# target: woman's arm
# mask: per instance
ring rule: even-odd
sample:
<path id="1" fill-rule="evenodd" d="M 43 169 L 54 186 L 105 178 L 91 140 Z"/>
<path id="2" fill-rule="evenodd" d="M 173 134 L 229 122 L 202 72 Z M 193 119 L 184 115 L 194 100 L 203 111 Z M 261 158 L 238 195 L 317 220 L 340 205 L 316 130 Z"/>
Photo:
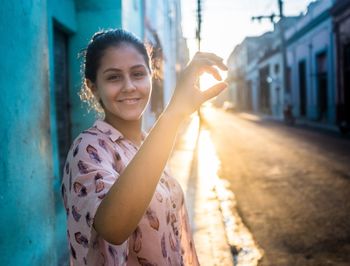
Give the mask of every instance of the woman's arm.
<path id="1" fill-rule="evenodd" d="M 179 125 L 189 115 L 199 108 L 202 103 L 210 99 L 218 94 L 227 86 L 226 83 L 221 82 L 215 85 L 206 91 L 200 91 L 196 86 L 200 73 L 207 72 L 211 74 L 218 80 L 222 80 L 217 70 L 214 66 L 217 66 L 226 71 L 226 66 L 222 63 L 222 59 L 213 54 L 205 53 L 197 53 L 193 59 L 182 74 L 169 105 L 157 121 L 137 153 L 111 188 L 99 206 L 94 219 L 94 229 L 107 241 L 114 244 L 121 244 L 130 236 L 137 226 L 149 205 L 160 177 L 163 171 L 173 147 Z"/>

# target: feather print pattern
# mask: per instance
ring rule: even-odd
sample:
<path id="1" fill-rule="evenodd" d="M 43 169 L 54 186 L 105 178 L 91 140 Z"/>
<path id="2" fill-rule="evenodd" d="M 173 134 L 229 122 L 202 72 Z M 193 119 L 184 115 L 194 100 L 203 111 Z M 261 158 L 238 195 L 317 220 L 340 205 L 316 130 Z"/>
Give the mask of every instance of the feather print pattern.
<path id="1" fill-rule="evenodd" d="M 67 176 L 69 173 L 69 164 L 68 160 L 65 164 L 65 169 Z"/>
<path id="2" fill-rule="evenodd" d="M 106 146 L 106 142 L 102 139 L 98 139 L 98 143 L 100 147 L 101 147 L 106 151 L 108 151 Z"/>
<path id="3" fill-rule="evenodd" d="M 133 251 L 137 253 L 141 250 L 142 246 L 142 233 L 139 226 L 135 229 L 135 230 L 132 235 L 134 244 L 133 245 Z"/>
<path id="4" fill-rule="evenodd" d="M 101 163 L 101 160 L 96 149 L 96 147 L 95 149 L 92 145 L 88 145 L 86 149 L 86 150 L 88 153 L 90 158 L 97 163 Z"/>
<path id="5" fill-rule="evenodd" d="M 118 255 L 117 251 L 111 246 L 109 244 L 108 249 L 108 250 L 113 259 L 115 259 Z"/>
<path id="6" fill-rule="evenodd" d="M 149 222 L 150 226 L 154 229 L 158 231 L 159 227 L 159 219 L 158 219 L 156 214 L 155 211 L 154 211 L 150 208 L 149 207 L 146 211 L 146 216 Z"/>
<path id="7" fill-rule="evenodd" d="M 75 206 L 73 204 L 72 209 L 72 215 L 75 221 L 78 222 L 79 222 L 80 218 L 81 218 L 81 214 L 79 214 Z"/>
<path id="8" fill-rule="evenodd" d="M 77 232 L 76 234 L 75 232 L 75 239 L 78 244 L 82 245 L 87 248 L 88 246 L 88 240 L 84 235 L 83 236 L 81 232 Z"/>
<path id="9" fill-rule="evenodd" d="M 74 182 L 73 186 L 74 192 L 78 194 L 79 197 L 83 197 L 87 195 L 87 191 L 86 187 L 79 182 Z"/>
<path id="10" fill-rule="evenodd" d="M 173 233 L 169 232 L 169 239 L 170 247 L 173 251 L 177 252 L 175 251 L 178 251 L 178 248 L 177 241 L 173 239 L 172 234 Z"/>
<path id="11" fill-rule="evenodd" d="M 162 194 L 157 191 L 155 191 L 155 195 L 157 200 L 158 200 L 161 204 L 163 200 L 163 196 L 161 195 Z"/>
<path id="12" fill-rule="evenodd" d="M 79 138 L 78 138 L 75 144 L 75 149 L 73 151 L 73 157 L 74 157 L 78 154 L 79 150 L 79 144 L 81 143 L 82 139 L 82 137 L 81 137 Z"/>
<path id="13" fill-rule="evenodd" d="M 83 161 L 79 160 L 78 165 L 79 172 L 82 174 L 85 174 L 89 173 L 88 167 L 87 166 Z"/>
<path id="14" fill-rule="evenodd" d="M 163 257 L 165 258 L 167 257 L 166 242 L 165 237 L 165 233 L 164 231 L 161 239 L 161 248 Z"/>
<path id="15" fill-rule="evenodd" d="M 99 193 L 99 192 L 103 191 L 104 187 L 104 183 L 103 178 L 101 174 L 97 173 L 95 176 L 95 193 Z"/>
<path id="16" fill-rule="evenodd" d="M 81 133 L 83 134 L 87 134 L 95 136 L 99 135 L 95 132 L 89 131 L 90 130 L 86 130 Z"/>
<path id="17" fill-rule="evenodd" d="M 138 261 L 141 266 L 156 266 L 158 265 L 150 262 L 145 258 L 139 257 L 137 256 Z"/>
<path id="18" fill-rule="evenodd" d="M 181 188 L 175 179 L 165 171 L 164 171 L 154 192 L 153 198 L 136 228 L 127 240 L 119 245 L 113 245 L 101 238 L 93 229 L 94 216 L 99 205 L 115 182 L 136 153 L 137 147 L 113 128 L 103 121 L 99 121 L 96 126 L 85 131 L 72 144 L 63 169 L 63 180 L 61 188 L 61 192 L 68 219 L 67 237 L 69 241 L 70 259 L 74 265 L 79 264 L 88 264 L 95 261 L 102 265 L 126 265 L 132 261 L 141 266 L 184 265 L 199 266 L 188 226 L 188 219 L 183 210 L 184 206 Z M 182 238 L 188 240 L 186 245 L 181 245 Z"/>
<path id="19" fill-rule="evenodd" d="M 77 145 L 76 146 L 73 152 L 73 157 L 74 157 L 78 154 L 79 150 L 79 144 Z"/>
<path id="20" fill-rule="evenodd" d="M 69 191 L 71 191 L 72 185 L 72 172 L 70 172 L 69 175 Z"/>
<path id="21" fill-rule="evenodd" d="M 86 216 L 85 217 L 86 222 L 89 228 L 90 226 L 91 228 L 93 221 L 93 220 L 90 214 L 90 212 L 87 212 Z"/>

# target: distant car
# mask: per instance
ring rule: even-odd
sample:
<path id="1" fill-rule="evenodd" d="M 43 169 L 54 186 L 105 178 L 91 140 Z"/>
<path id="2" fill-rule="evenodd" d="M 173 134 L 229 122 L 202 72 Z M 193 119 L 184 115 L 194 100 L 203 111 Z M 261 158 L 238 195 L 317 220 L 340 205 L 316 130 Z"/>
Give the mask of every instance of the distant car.
<path id="1" fill-rule="evenodd" d="M 232 102 L 226 101 L 225 101 L 222 106 L 223 110 L 228 111 L 234 111 L 235 107 L 234 109 L 234 104 Z"/>

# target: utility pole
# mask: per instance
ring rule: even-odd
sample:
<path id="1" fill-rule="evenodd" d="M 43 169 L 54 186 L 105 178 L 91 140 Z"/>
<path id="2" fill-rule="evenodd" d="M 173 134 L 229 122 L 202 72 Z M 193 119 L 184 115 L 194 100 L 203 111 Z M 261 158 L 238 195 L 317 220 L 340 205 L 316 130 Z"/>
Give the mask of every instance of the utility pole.
<path id="1" fill-rule="evenodd" d="M 281 49 L 282 59 L 282 68 L 283 80 L 284 92 L 290 96 L 290 90 L 287 77 L 288 75 L 287 64 L 287 60 L 286 43 L 284 34 L 285 32 L 285 26 L 283 2 L 282 0 L 278 0 L 278 2 L 279 14 L 277 15 L 273 13 L 272 14 L 267 16 L 267 15 L 256 16 L 252 17 L 252 20 L 258 20 L 259 22 L 263 19 L 268 19 L 272 22 L 271 23 L 275 24 L 274 19 L 276 18 L 280 18 L 279 23 L 279 29 L 278 27 L 281 46 L 280 44 Z"/>
<path id="2" fill-rule="evenodd" d="M 202 19 L 202 15 L 201 0 L 197 0 L 197 24 L 196 35 L 198 47 L 198 51 L 202 50 L 201 49 L 201 31 Z"/>
<path id="3" fill-rule="evenodd" d="M 285 34 L 285 25 L 284 14 L 283 2 L 282 0 L 278 0 L 279 9 L 279 13 L 281 21 L 279 26 L 279 30 L 281 42 L 282 61 L 283 75 L 284 83 L 283 81 L 284 87 L 284 89 L 286 93 L 290 94 L 290 90 L 288 82 L 288 80 L 287 57 L 286 45 Z"/>
<path id="4" fill-rule="evenodd" d="M 201 31 L 202 17 L 202 13 L 201 0 L 197 0 L 197 23 L 196 36 L 198 47 L 198 51 L 202 50 L 201 49 Z M 200 130 L 203 124 L 203 121 L 201 111 L 201 107 L 199 107 L 197 112 L 199 119 L 199 130 Z M 198 79 L 198 85 L 197 83 L 198 89 L 200 86 L 200 82 Z"/>

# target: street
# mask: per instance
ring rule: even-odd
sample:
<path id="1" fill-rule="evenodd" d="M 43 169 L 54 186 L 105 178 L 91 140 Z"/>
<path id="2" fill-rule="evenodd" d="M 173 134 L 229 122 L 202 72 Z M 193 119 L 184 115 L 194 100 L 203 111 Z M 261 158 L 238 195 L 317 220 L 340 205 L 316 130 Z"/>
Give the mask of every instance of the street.
<path id="1" fill-rule="evenodd" d="M 287 126 L 282 123 L 264 120 L 252 115 L 227 112 L 217 109 L 206 107 L 202 110 L 205 127 L 209 130 L 221 164 L 218 174 L 221 178 L 229 181 L 238 201 L 238 211 L 247 227 L 248 227 L 259 246 L 265 253 L 259 265 L 264 266 L 280 265 L 284 266 L 293 265 L 350 265 L 350 139 L 339 136 L 335 133 L 322 132 L 318 130 Z"/>

